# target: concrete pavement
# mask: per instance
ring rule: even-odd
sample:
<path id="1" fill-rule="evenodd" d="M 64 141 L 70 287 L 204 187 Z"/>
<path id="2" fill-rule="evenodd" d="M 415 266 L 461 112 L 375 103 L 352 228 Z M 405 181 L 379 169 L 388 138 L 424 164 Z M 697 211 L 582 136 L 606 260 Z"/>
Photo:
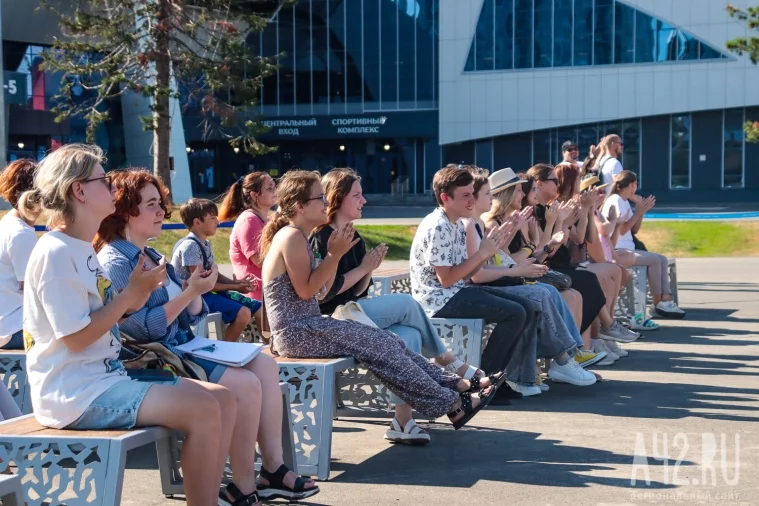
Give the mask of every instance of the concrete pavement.
<path id="1" fill-rule="evenodd" d="M 491 407 L 479 414 L 470 427 L 456 433 L 446 421 L 427 426 L 433 442 L 423 449 L 389 445 L 381 438 L 388 420 L 383 418 L 341 419 L 335 422 L 331 480 L 320 484 L 322 492 L 306 504 L 321 505 L 497 505 L 528 505 L 757 504 L 756 485 L 759 477 L 759 287 L 759 259 L 691 259 L 678 261 L 681 305 L 688 310 L 688 320 L 662 323 L 662 329 L 626 347 L 631 354 L 610 367 L 596 369 L 606 380 L 588 388 L 550 383 L 551 391 L 539 397 L 515 401 L 511 407 Z M 124 489 L 124 505 L 176 505 L 180 502 L 162 497 L 154 453 L 149 447 L 130 454 Z M 660 460 L 666 448 L 669 461 Z M 636 486 L 631 485 L 631 476 L 637 476 Z M 651 485 L 644 484 L 647 470 Z"/>

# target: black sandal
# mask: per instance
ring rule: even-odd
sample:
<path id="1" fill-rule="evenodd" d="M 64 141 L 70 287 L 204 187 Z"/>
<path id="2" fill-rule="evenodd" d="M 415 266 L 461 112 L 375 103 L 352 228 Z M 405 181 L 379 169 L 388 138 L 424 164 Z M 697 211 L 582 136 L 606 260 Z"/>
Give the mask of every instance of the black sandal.
<path id="1" fill-rule="evenodd" d="M 287 473 L 291 471 L 287 466 L 283 464 L 273 473 L 266 470 L 262 467 L 260 473 L 261 477 L 270 483 L 267 485 L 258 484 L 258 491 L 261 498 L 268 500 L 279 498 L 286 499 L 291 502 L 301 500 L 317 494 L 321 491 L 318 486 L 306 489 L 305 485 L 310 479 L 299 475 L 296 479 L 294 488 L 287 487 L 284 483 L 284 479 Z"/>
<path id="2" fill-rule="evenodd" d="M 501 387 L 507 378 L 506 374 L 502 372 L 492 374 L 485 376 L 490 380 L 491 384 L 496 390 Z M 482 390 L 480 385 L 484 377 L 475 375 L 467 381 L 471 382 L 469 392 L 478 392 Z"/>
<path id="3" fill-rule="evenodd" d="M 489 394 L 480 397 L 480 403 L 477 407 L 473 407 L 472 402 L 472 394 L 469 392 L 460 393 L 461 406 L 457 408 L 453 411 L 447 414 L 450 419 L 460 414 L 465 414 L 459 419 L 452 422 L 455 430 L 458 430 L 463 427 L 486 406 L 488 405 L 495 395 L 496 390 L 493 386 Z"/>
<path id="4" fill-rule="evenodd" d="M 257 490 L 254 490 L 250 495 L 244 495 L 234 483 L 229 483 L 225 488 L 219 491 L 219 504 L 226 506 L 254 506 L 260 502 L 260 498 Z M 230 495 L 233 499 L 229 499 Z"/>

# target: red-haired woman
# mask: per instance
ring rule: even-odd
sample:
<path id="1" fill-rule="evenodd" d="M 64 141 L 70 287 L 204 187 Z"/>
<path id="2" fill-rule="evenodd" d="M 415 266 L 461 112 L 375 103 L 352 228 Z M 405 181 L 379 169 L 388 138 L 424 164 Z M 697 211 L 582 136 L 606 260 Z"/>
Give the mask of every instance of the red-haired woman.
<path id="1" fill-rule="evenodd" d="M 0 219 L 0 349 L 23 349 L 22 324 L 23 289 L 26 267 L 32 251 L 37 242 L 37 237 L 34 230 L 34 224 L 40 213 L 40 205 L 31 192 L 22 199 L 22 194 L 34 188 L 33 178 L 36 164 L 33 160 L 22 159 L 10 163 L 0 174 L 0 194 L 14 208 Z"/>
<path id="2" fill-rule="evenodd" d="M 320 492 L 313 481 L 296 475 L 283 464 L 281 437 L 282 404 L 278 381 L 278 366 L 272 357 L 261 354 L 243 367 L 228 367 L 194 357 L 185 357 L 200 366 L 207 375 L 208 382 L 224 387 L 232 394 L 231 405 L 237 407 L 225 411 L 223 435 L 235 478 L 220 494 L 220 504 L 257 504 L 260 498 L 283 497 L 292 500 L 300 500 Z M 114 174 L 111 180 L 115 190 L 116 211 L 102 222 L 95 242 L 98 258 L 117 289 L 123 288 L 141 253 L 149 266 L 163 263 L 163 257 L 155 250 L 147 246 L 147 241 L 160 235 L 163 219 L 171 214 L 167 206 L 168 192 L 161 181 L 146 171 L 132 170 Z M 177 278 L 172 265 L 166 264 L 167 276 L 162 286 L 152 293 L 143 307 L 128 315 L 120 324 L 121 330 L 141 343 L 158 342 L 181 356 L 175 347 L 191 340 L 193 336 L 190 326 L 195 324 L 209 312 L 200 295 L 212 289 L 217 277 L 217 265 L 211 271 L 195 268 L 184 286 Z M 258 492 L 255 477 L 256 441 L 261 448 L 263 464 Z"/>

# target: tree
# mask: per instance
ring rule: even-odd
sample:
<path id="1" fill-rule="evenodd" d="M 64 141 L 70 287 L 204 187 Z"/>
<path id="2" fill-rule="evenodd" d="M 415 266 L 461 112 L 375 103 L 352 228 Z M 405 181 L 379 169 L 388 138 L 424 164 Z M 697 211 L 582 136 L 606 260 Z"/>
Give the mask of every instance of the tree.
<path id="1" fill-rule="evenodd" d="M 247 42 L 250 36 L 261 32 L 272 15 L 291 0 L 43 0 L 41 8 L 53 13 L 61 26 L 62 36 L 55 39 L 52 50 L 44 55 L 44 69 L 62 73 L 61 90 L 55 98 L 56 121 L 61 121 L 71 116 L 83 116 L 87 121 L 87 142 L 94 142 L 96 127 L 109 119 L 108 101 L 129 92 L 141 94 L 151 100 L 151 114 L 142 118 L 144 129 L 153 131 L 154 173 L 170 186 L 170 100 L 181 95 L 199 111 L 202 118 L 204 136 L 227 139 L 232 145 L 254 155 L 270 151 L 255 138 L 265 130 L 252 114 L 263 79 L 276 71 L 276 55 L 260 57 L 257 48 Z"/>
<path id="2" fill-rule="evenodd" d="M 753 64 L 759 63 L 759 37 L 753 36 L 739 37 L 728 41 L 726 45 L 727 49 L 739 55 L 747 54 Z M 759 7 L 749 7 L 744 10 L 729 4 L 725 7 L 730 16 L 742 22 L 750 31 L 759 31 Z M 759 121 L 747 121 L 744 126 L 747 141 L 755 143 L 759 141 Z"/>

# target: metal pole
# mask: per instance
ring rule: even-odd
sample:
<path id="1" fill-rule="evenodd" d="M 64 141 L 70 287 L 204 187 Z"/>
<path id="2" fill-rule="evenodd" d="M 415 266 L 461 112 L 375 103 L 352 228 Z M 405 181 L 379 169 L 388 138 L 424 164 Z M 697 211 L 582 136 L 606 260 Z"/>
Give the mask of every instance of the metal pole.
<path id="1" fill-rule="evenodd" d="M 5 167 L 7 159 L 7 144 L 8 140 L 7 123 L 8 114 L 7 107 L 5 103 L 4 74 L 3 54 L 2 45 L 2 6 L 0 6 L 0 72 L 0 99 L 0 122 L 0 167 Z"/>

